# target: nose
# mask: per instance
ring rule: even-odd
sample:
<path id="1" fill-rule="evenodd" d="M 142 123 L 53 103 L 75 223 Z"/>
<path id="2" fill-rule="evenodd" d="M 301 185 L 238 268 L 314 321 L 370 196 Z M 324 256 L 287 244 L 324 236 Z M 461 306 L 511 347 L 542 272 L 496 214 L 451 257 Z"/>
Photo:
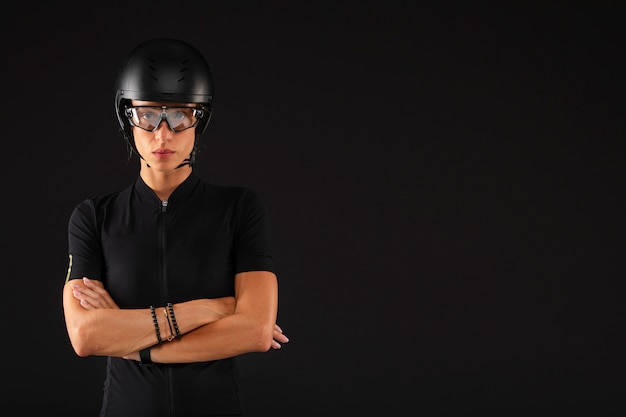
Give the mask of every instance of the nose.
<path id="1" fill-rule="evenodd" d="M 159 140 L 163 140 L 163 141 L 171 139 L 173 133 L 169 126 L 168 122 L 164 119 L 162 119 L 159 124 L 155 132 L 155 139 Z"/>

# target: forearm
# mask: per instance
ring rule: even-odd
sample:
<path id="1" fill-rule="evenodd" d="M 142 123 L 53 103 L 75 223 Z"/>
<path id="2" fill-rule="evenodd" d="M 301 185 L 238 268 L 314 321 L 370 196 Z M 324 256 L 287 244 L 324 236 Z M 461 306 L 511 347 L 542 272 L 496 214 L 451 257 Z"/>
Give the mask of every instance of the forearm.
<path id="1" fill-rule="evenodd" d="M 265 352 L 273 346 L 278 305 L 278 297 L 276 277 L 272 273 L 261 271 L 244 272 L 235 276 L 236 302 L 234 313 L 200 327 L 185 335 L 180 339 L 157 346 L 150 350 L 153 362 L 162 363 L 174 363 L 208 361 L 230 357 L 251 352 Z M 178 319 L 179 325 L 183 323 L 183 319 Z M 287 341 L 281 335 L 280 340 Z"/>
<path id="2" fill-rule="evenodd" d="M 154 321 L 156 317 L 156 320 L 163 341 L 169 334 L 169 326 L 162 307 L 155 307 L 154 316 L 149 308 L 139 309 L 100 308 L 91 309 L 85 308 L 72 292 L 76 291 L 68 283 L 64 290 L 64 310 L 67 328 L 72 345 L 79 356 L 99 355 L 114 356 L 125 356 L 158 343 L 156 328 Z M 174 305 L 175 315 L 180 321 L 178 326 L 181 333 L 187 333 L 201 326 L 223 317 L 228 304 L 228 298 L 211 300 L 205 299 L 191 301 Z"/>
<path id="3" fill-rule="evenodd" d="M 178 363 L 207 361 L 221 359 L 251 352 L 265 352 L 271 348 L 275 321 L 275 316 L 266 320 L 252 320 L 244 314 L 234 314 L 202 326 L 186 334 L 182 338 L 151 347 L 151 357 L 153 362 L 160 363 Z"/>
<path id="4" fill-rule="evenodd" d="M 98 309 L 85 312 L 80 319 L 67 321 L 67 328 L 71 343 L 76 353 L 80 356 L 123 356 L 129 353 L 153 344 L 157 342 L 155 329 L 149 309 L 126 310 L 116 309 Z"/>

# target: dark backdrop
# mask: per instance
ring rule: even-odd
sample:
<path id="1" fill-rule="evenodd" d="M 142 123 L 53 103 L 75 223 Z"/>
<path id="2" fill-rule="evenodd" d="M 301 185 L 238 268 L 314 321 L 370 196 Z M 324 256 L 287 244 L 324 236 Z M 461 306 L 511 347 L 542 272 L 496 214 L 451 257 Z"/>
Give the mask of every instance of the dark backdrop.
<path id="1" fill-rule="evenodd" d="M 270 209 L 280 285 L 279 321 L 292 341 L 281 350 L 241 357 L 249 416 L 535 416 L 539 415 L 598 416 L 624 415 L 624 191 L 625 3 L 602 1 L 576 7 L 565 1 L 505 6 L 408 1 L 228 2 L 103 2 L 95 3 L 20 2 L 3 11 L 0 25 L 2 52 L 2 292 L 2 406 L 18 415 L 96 416 L 100 403 L 104 359 L 78 358 L 71 350 L 62 320 L 61 291 L 67 266 L 66 225 L 73 206 L 86 197 L 123 188 L 137 176 L 137 160 L 128 161 L 113 109 L 113 83 L 118 63 L 136 43 L 157 36 L 182 37 L 199 47 L 211 63 L 216 86 L 215 112 L 198 159 L 197 172 L 214 183 L 250 186 L 259 192 Z"/>

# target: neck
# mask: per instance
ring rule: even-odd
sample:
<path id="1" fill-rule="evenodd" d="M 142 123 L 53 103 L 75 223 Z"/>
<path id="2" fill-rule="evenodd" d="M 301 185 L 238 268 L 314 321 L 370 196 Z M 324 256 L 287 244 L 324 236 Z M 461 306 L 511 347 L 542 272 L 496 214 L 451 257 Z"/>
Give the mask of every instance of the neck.
<path id="1" fill-rule="evenodd" d="M 192 168 L 188 166 L 184 166 L 177 169 L 166 171 L 158 171 L 153 168 L 147 167 L 145 163 L 142 160 L 140 175 L 142 179 L 155 193 L 161 200 L 168 200 L 173 191 L 191 174 Z"/>

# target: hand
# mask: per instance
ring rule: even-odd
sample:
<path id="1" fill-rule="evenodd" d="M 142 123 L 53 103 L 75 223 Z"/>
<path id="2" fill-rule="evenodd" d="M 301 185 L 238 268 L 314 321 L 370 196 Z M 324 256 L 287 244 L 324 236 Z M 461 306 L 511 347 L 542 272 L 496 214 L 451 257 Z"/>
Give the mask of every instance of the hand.
<path id="1" fill-rule="evenodd" d="M 110 308 L 119 309 L 118 305 L 117 305 L 107 291 L 105 290 L 101 281 L 96 280 L 92 280 L 86 277 L 85 277 L 80 281 L 76 280 L 72 283 L 73 295 L 77 300 L 79 300 L 82 307 L 88 310 L 92 310 L 102 308 Z"/>
<path id="2" fill-rule="evenodd" d="M 284 335 L 282 330 L 280 326 L 276 324 L 275 323 L 274 334 L 272 344 L 272 348 L 274 349 L 278 349 L 282 348 L 281 343 L 285 343 L 289 342 L 289 341 L 288 337 Z"/>

